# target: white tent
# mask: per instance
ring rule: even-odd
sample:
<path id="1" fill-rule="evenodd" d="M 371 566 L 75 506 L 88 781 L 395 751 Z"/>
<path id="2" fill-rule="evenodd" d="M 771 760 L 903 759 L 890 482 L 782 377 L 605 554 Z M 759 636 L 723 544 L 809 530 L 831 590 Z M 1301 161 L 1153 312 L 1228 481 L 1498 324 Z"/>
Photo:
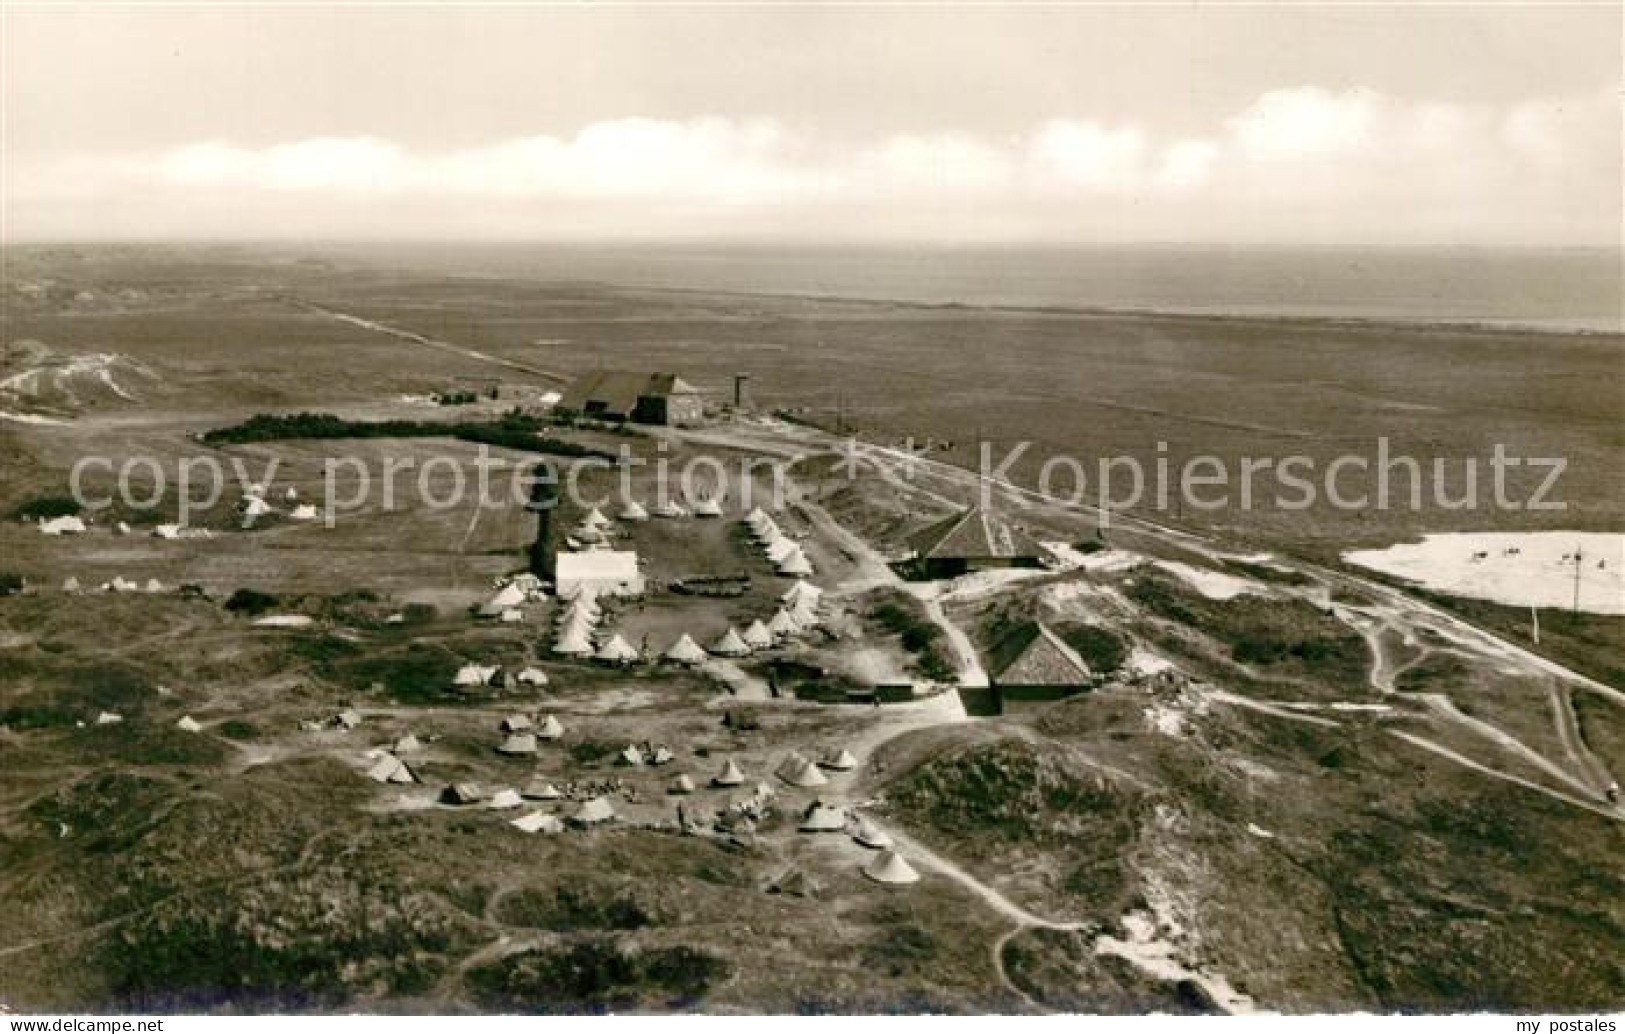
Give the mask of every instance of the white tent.
<path id="1" fill-rule="evenodd" d="M 509 584 L 498 592 L 479 608 L 480 616 L 495 617 L 510 609 L 518 607 L 525 602 L 526 597 L 524 591 L 513 584 Z"/>
<path id="2" fill-rule="evenodd" d="M 179 719 L 175 726 L 182 731 L 192 733 L 196 733 L 202 731 L 202 725 L 188 715 Z"/>
<path id="3" fill-rule="evenodd" d="M 801 547 L 794 541 L 783 537 L 770 541 L 765 548 L 767 558 L 776 564 L 782 562 L 789 557 L 801 553 Z"/>
<path id="4" fill-rule="evenodd" d="M 801 832 L 840 832 L 846 828 L 846 819 L 842 811 L 819 802 L 814 802 L 806 812 L 798 827 Z"/>
<path id="5" fill-rule="evenodd" d="M 296 501 L 299 496 L 297 488 L 291 485 L 284 491 L 284 497 L 285 501 L 292 502 Z"/>
<path id="6" fill-rule="evenodd" d="M 518 673 L 517 680 L 521 685 L 540 686 L 548 684 L 548 677 L 543 671 L 535 667 L 527 667 Z"/>
<path id="7" fill-rule="evenodd" d="M 70 576 L 63 582 L 62 589 L 63 592 L 72 593 L 77 593 L 81 591 L 81 585 L 78 579 L 74 576 Z"/>
<path id="8" fill-rule="evenodd" d="M 789 611 L 781 608 L 770 620 L 767 626 L 769 631 L 777 638 L 784 638 L 795 634 L 801 630 L 801 626 Z"/>
<path id="9" fill-rule="evenodd" d="M 663 745 L 658 745 L 654 749 L 648 761 L 654 765 L 665 765 L 675 760 L 675 756 L 669 748 Z"/>
<path id="10" fill-rule="evenodd" d="M 565 622 L 579 618 L 584 618 L 595 624 L 602 616 L 602 609 L 593 597 L 586 595 L 582 595 L 567 602 L 566 606 L 560 609 L 555 619 L 561 624 Z"/>
<path id="11" fill-rule="evenodd" d="M 78 534 L 85 533 L 87 529 L 85 522 L 78 516 L 67 515 L 41 520 L 38 525 L 39 531 L 43 534 L 51 536 L 58 536 L 66 534 Z"/>
<path id="12" fill-rule="evenodd" d="M 115 713 L 103 711 L 97 715 L 96 722 L 97 726 L 122 723 L 123 719 L 122 715 Z"/>
<path id="13" fill-rule="evenodd" d="M 496 749 L 498 753 L 511 756 L 534 755 L 537 751 L 537 741 L 535 735 L 530 733 L 516 733 L 508 736 Z"/>
<path id="14" fill-rule="evenodd" d="M 867 817 L 859 818 L 857 826 L 853 834 L 853 839 L 861 845 L 874 849 L 887 849 L 893 846 L 893 838 L 883 830 L 873 824 Z"/>
<path id="15" fill-rule="evenodd" d="M 315 506 L 310 504 L 300 504 L 292 509 L 289 516 L 292 520 L 303 521 L 308 521 L 318 519 L 318 512 Z"/>
<path id="16" fill-rule="evenodd" d="M 729 759 L 724 765 L 718 775 L 713 778 L 712 783 L 717 786 L 728 787 L 742 785 L 745 781 L 745 777 L 742 771 L 734 760 Z"/>
<path id="17" fill-rule="evenodd" d="M 743 518 L 746 523 L 754 525 L 761 521 L 770 519 L 767 513 L 758 506 L 751 509 Z"/>
<path id="18" fill-rule="evenodd" d="M 573 626 L 564 633 L 554 645 L 552 649 L 553 653 L 562 656 L 582 657 L 591 655 L 594 651 L 588 637 Z"/>
<path id="19" fill-rule="evenodd" d="M 583 518 L 581 523 L 585 527 L 601 530 L 610 526 L 611 522 L 597 507 L 593 507 Z"/>
<path id="20" fill-rule="evenodd" d="M 591 799 L 582 804 L 571 820 L 582 825 L 593 825 L 614 819 L 616 815 L 612 805 L 607 798 L 600 796 Z"/>
<path id="21" fill-rule="evenodd" d="M 638 652 L 621 634 L 617 633 L 597 651 L 596 659 L 602 661 L 610 663 L 623 664 L 633 663 L 639 659 Z"/>
<path id="22" fill-rule="evenodd" d="M 718 518 L 722 516 L 722 510 L 718 501 L 713 498 L 703 498 L 693 505 L 693 512 L 696 517 L 709 518 Z"/>
<path id="23" fill-rule="evenodd" d="M 673 501 L 667 500 L 657 505 L 652 512 L 654 516 L 659 518 L 674 519 L 682 518 L 688 515 L 686 510 L 680 505 Z"/>
<path id="24" fill-rule="evenodd" d="M 523 801 L 518 792 L 511 788 L 504 788 L 493 794 L 487 804 L 488 808 L 501 810 L 514 808 L 522 806 Z"/>
<path id="25" fill-rule="evenodd" d="M 626 521 L 644 521 L 649 519 L 650 515 L 647 509 L 635 499 L 627 502 L 618 515 L 619 519 Z"/>
<path id="26" fill-rule="evenodd" d="M 731 625 L 726 631 L 710 648 L 710 652 L 715 655 L 725 657 L 740 657 L 748 655 L 751 651 L 749 647 Z"/>
<path id="27" fill-rule="evenodd" d="M 537 811 L 509 821 L 511 825 L 525 833 L 539 833 L 556 834 L 564 831 L 564 824 L 557 817 L 541 811 Z"/>
<path id="28" fill-rule="evenodd" d="M 810 562 L 799 549 L 797 551 L 784 559 L 777 562 L 775 566 L 778 574 L 790 577 L 810 577 L 813 573 L 813 568 Z"/>
<path id="29" fill-rule="evenodd" d="M 684 633 L 664 654 L 665 659 L 687 665 L 699 664 L 705 660 L 705 654 L 688 634 Z"/>
<path id="30" fill-rule="evenodd" d="M 552 715 L 548 715 L 537 729 L 536 734 L 539 739 L 554 740 L 561 738 L 564 734 L 564 728 L 557 718 Z"/>
<path id="31" fill-rule="evenodd" d="M 850 771 L 858 767 L 858 761 L 849 751 L 843 748 L 837 752 L 833 752 L 821 763 L 824 768 L 836 771 Z"/>
<path id="32" fill-rule="evenodd" d="M 817 606 L 824 592 L 821 588 L 808 582 L 797 582 L 789 587 L 779 598 L 788 607 Z"/>
<path id="33" fill-rule="evenodd" d="M 754 650 L 769 648 L 773 645 L 774 638 L 772 633 L 761 620 L 757 619 L 750 624 L 741 636 L 744 643 Z"/>
<path id="34" fill-rule="evenodd" d="M 363 723 L 363 718 L 356 710 L 347 708 L 336 715 L 334 720 L 336 724 L 345 729 L 355 729 Z"/>
<path id="35" fill-rule="evenodd" d="M 540 777 L 535 777 L 522 790 L 522 796 L 528 799 L 543 800 L 556 800 L 564 798 L 564 794 L 551 783 Z"/>
<path id="36" fill-rule="evenodd" d="M 599 550 L 582 553 L 562 553 L 557 556 L 555 580 L 559 594 L 568 597 L 582 589 L 590 589 L 598 594 L 621 595 L 641 595 L 644 590 L 644 579 L 639 567 L 637 554 L 630 551 Z"/>
<path id="37" fill-rule="evenodd" d="M 123 521 L 119 521 L 115 526 L 116 532 L 120 535 L 130 535 L 132 530 L 129 524 Z"/>
<path id="38" fill-rule="evenodd" d="M 688 774 L 680 774 L 671 780 L 668 786 L 668 793 L 675 795 L 685 795 L 695 792 L 695 785 L 693 780 Z"/>
<path id="39" fill-rule="evenodd" d="M 518 609 L 508 609 L 501 613 L 499 619 L 503 623 L 507 623 L 516 624 L 522 622 L 524 618 L 523 612 Z"/>
<path id="40" fill-rule="evenodd" d="M 561 641 L 568 639 L 590 640 L 596 627 L 596 621 L 583 614 L 576 614 L 560 623 L 556 632 L 556 639 Z"/>
<path id="41" fill-rule="evenodd" d="M 258 496 L 246 496 L 243 501 L 241 507 L 244 517 L 251 518 L 262 516 L 272 511 L 271 506 Z"/>
<path id="42" fill-rule="evenodd" d="M 406 784 L 415 782 L 415 778 L 406 764 L 392 755 L 384 754 L 368 771 L 366 776 L 379 783 L 387 783 Z"/>
<path id="43" fill-rule="evenodd" d="M 898 885 L 914 884 L 920 879 L 919 873 L 893 850 L 887 850 L 862 870 L 864 875 L 877 882 Z"/>
<path id="44" fill-rule="evenodd" d="M 463 666 L 459 669 L 453 681 L 455 686 L 462 687 L 474 687 L 487 685 L 496 674 L 498 670 L 498 666 L 486 666 L 470 663 Z"/>
<path id="45" fill-rule="evenodd" d="M 153 534 L 157 537 L 168 540 L 175 540 L 181 538 L 182 527 L 180 524 L 170 523 L 166 523 L 155 526 Z"/>
<path id="46" fill-rule="evenodd" d="M 791 775 L 797 772 L 807 764 L 807 759 L 797 751 L 791 751 L 780 763 L 775 770 L 775 774 L 784 779 L 788 780 Z"/>
<path id="47" fill-rule="evenodd" d="M 139 587 L 137 583 L 127 580 L 121 576 L 116 576 L 105 586 L 109 591 L 116 592 L 131 592 L 138 591 Z"/>
<path id="48" fill-rule="evenodd" d="M 409 733 L 395 740 L 392 749 L 395 753 L 410 753 L 422 749 L 422 742 L 413 734 Z"/>
<path id="49" fill-rule="evenodd" d="M 815 764 L 802 759 L 798 765 L 782 767 L 779 772 L 780 778 L 791 785 L 803 788 L 809 788 L 826 785 L 828 780 Z"/>
<path id="50" fill-rule="evenodd" d="M 617 764 L 632 767 L 642 767 L 645 763 L 645 758 L 642 751 L 635 745 L 629 745 L 620 752 L 617 758 Z"/>

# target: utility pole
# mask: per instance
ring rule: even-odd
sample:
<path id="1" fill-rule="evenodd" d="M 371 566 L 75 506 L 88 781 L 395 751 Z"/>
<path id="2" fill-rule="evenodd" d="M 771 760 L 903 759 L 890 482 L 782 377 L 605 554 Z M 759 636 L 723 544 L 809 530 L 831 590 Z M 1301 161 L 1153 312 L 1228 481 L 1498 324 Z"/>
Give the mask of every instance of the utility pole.
<path id="1" fill-rule="evenodd" d="M 1538 611 L 1534 605 L 1530 605 L 1531 625 L 1531 634 L 1533 645 L 1539 645 L 1540 641 L 1540 633 Z"/>

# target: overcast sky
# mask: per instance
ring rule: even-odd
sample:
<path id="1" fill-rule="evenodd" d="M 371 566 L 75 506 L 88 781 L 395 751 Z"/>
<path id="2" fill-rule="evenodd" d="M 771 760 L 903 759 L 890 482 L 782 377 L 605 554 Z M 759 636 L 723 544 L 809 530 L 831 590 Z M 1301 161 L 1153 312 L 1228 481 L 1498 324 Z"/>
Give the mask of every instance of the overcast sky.
<path id="1" fill-rule="evenodd" d="M 445 238 L 826 237 L 848 239 L 1620 245 L 1621 184 L 1621 8 L 1612 2 L 1593 6 L 1283 7 L 625 7 L 4 7 L 5 237 L 216 237 Z"/>

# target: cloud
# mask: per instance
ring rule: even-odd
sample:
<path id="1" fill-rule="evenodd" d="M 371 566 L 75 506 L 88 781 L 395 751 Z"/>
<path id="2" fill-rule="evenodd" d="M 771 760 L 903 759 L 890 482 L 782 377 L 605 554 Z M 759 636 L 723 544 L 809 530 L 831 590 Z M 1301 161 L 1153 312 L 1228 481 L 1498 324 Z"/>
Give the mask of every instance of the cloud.
<path id="1" fill-rule="evenodd" d="M 320 137 L 262 146 L 206 141 L 145 153 L 32 160 L 13 155 L 5 205 L 12 234 L 49 235 L 88 213 L 121 226 L 176 233 L 461 234 L 636 233 L 781 232 L 958 237 L 988 234 L 1046 239 L 1094 238 L 1436 242 L 1617 243 L 1620 189 L 1618 100 L 1611 91 L 1497 106 L 1395 98 L 1364 89 L 1333 90 L 1311 85 L 1268 91 L 1203 132 L 1166 135 L 1138 122 L 1068 115 L 999 137 L 950 130 L 907 130 L 860 140 L 830 139 L 811 128 L 765 118 L 619 119 L 591 123 L 568 135 L 535 135 L 442 151 L 418 151 L 376 136 Z"/>

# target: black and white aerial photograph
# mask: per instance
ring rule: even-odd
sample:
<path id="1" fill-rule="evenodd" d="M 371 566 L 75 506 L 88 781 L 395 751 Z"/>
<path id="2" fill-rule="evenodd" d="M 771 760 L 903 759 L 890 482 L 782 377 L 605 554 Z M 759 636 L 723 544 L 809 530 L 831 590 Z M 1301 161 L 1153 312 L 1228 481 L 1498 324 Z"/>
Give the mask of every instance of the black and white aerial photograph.
<path id="1" fill-rule="evenodd" d="M 1625 1019 L 1625 156 L 1625 6 L 1607 3 L 613 2 L 3 3 L 0 29 L 0 1016 L 10 1031 L 196 1032 L 256 1016 L 389 1033 L 423 1015 L 669 1026 L 707 1016 L 910 1017 L 1083 1015 L 1112 1029 L 1177 1027 L 1199 1016 L 1356 1016 L 1512 1034 L 1618 1034 Z"/>

